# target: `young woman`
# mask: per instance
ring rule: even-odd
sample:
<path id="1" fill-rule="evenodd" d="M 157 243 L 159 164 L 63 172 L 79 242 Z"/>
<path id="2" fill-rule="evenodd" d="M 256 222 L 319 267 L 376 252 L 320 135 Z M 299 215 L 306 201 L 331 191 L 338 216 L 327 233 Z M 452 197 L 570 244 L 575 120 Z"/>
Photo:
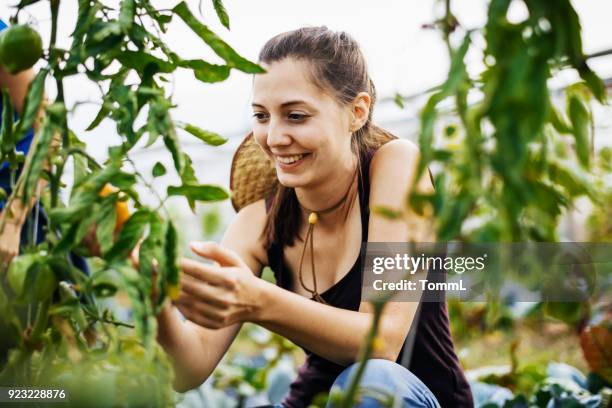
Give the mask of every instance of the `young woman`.
<path id="1" fill-rule="evenodd" d="M 262 50 L 258 59 L 267 72 L 253 78 L 253 131 L 241 145 L 233 166 L 232 183 L 240 210 L 220 244 L 194 243 L 191 250 L 216 264 L 182 260 L 182 292 L 175 304 L 167 306 L 159 316 L 159 342 L 174 358 L 177 374 L 176 389 L 185 391 L 202 383 L 212 372 L 235 337 L 243 321 L 253 322 L 288 338 L 305 349 L 307 358 L 282 405 L 288 407 L 307 407 L 315 395 L 346 384 L 372 320 L 372 306 L 361 299 L 362 269 L 360 253 L 363 242 L 406 242 L 407 224 L 369 215 L 369 207 L 380 205 L 401 208 L 412 184 L 425 191 L 433 189 L 428 178 L 413 182 L 419 151 L 408 141 L 396 139 L 370 122 L 376 94 L 358 44 L 347 34 L 322 27 L 300 29 L 273 37 Z M 444 303 L 391 302 L 386 305 L 380 325 L 381 342 L 367 366 L 362 385 L 384 388 L 401 399 L 405 407 L 472 407 L 471 394 L 454 352 Z M 236 185 L 241 167 L 236 165 L 237 156 L 248 162 L 260 162 L 257 152 L 269 158 L 277 175 L 273 190 L 262 199 L 247 197 Z M 410 326 L 416 327 L 409 370 L 400 364 Z M 258 278 L 265 265 L 270 265 L 276 276 L 276 286 Z M 265 175 L 246 171 L 245 177 L 252 176 L 251 183 L 265 183 Z M 362 406 L 377 406 L 373 399 L 363 399 Z M 188 320 L 183 323 L 173 308 L 177 307 Z"/>

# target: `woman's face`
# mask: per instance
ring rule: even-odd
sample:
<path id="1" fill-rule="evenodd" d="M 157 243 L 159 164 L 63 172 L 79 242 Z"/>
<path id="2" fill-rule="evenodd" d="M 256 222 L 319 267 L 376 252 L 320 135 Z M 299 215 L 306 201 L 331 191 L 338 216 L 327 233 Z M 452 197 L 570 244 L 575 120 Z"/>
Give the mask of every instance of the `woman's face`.
<path id="1" fill-rule="evenodd" d="M 253 88 L 253 132 L 257 142 L 269 156 L 275 165 L 279 182 L 288 187 L 310 187 L 315 186 L 332 176 L 335 168 L 351 161 L 350 137 L 351 109 L 340 105 L 334 98 L 323 91 L 311 81 L 308 62 L 291 58 L 286 58 L 280 61 L 269 64 L 261 64 L 268 72 L 255 76 Z"/>

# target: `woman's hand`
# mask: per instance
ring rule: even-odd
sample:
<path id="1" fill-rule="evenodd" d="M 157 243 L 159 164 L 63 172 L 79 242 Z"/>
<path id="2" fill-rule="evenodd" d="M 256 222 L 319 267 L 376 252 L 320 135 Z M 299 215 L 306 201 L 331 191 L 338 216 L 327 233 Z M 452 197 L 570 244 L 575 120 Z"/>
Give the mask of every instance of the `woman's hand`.
<path id="1" fill-rule="evenodd" d="M 206 328 L 217 329 L 239 322 L 256 320 L 257 316 L 262 308 L 264 303 L 262 299 L 264 281 L 255 276 L 249 268 L 236 253 L 216 243 L 208 242 L 191 243 L 192 251 L 202 257 L 216 262 L 218 264 L 207 264 L 187 259 L 180 260 L 183 273 L 181 277 L 181 293 L 175 303 L 183 315 L 191 321 Z"/>

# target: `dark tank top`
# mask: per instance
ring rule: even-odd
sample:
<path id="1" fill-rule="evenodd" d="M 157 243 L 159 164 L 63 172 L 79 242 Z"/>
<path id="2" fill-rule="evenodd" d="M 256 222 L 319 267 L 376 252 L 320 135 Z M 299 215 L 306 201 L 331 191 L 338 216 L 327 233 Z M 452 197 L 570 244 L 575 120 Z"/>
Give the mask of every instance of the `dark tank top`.
<path id="1" fill-rule="evenodd" d="M 454 349 L 450 333 L 446 302 L 422 302 L 412 325 L 396 362 L 403 365 L 419 378 L 433 393 L 443 408 L 453 408 L 474 407 L 469 384 L 464 376 Z M 283 407 L 296 408 L 307 407 L 313 398 L 320 393 L 327 393 L 338 375 L 346 368 L 305 349 L 306 361 L 299 369 L 297 377 L 291 385 L 289 394 L 282 403 Z M 363 253 L 361 253 L 356 262 L 347 274 L 321 295 L 330 305 L 349 310 L 358 311 L 361 300 L 363 264 L 362 266 Z M 370 181 L 369 176 L 369 166 L 375 151 L 370 151 L 362 161 L 361 176 L 358 181 L 362 231 L 362 241 L 367 242 L 368 234 Z M 284 261 L 283 250 L 278 244 L 272 243 L 267 251 L 268 262 L 274 273 L 277 285 L 291 291 L 293 287 L 293 275 Z M 271 196 L 266 199 L 266 210 L 269 210 Z"/>

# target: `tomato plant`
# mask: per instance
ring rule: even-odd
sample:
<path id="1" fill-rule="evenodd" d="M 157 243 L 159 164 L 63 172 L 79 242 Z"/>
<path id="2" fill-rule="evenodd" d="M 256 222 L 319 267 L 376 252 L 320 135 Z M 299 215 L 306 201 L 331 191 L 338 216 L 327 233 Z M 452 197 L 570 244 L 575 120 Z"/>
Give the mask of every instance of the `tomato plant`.
<path id="1" fill-rule="evenodd" d="M 201 21 L 184 1 L 170 9 L 157 7 L 147 0 L 124 0 L 114 8 L 99 0 L 79 0 L 77 17 L 68 50 L 56 46 L 59 0 L 22 0 L 17 6 L 9 28 L 0 36 L 0 60 L 12 74 L 30 67 L 41 58 L 44 62 L 30 85 L 21 117 L 14 122 L 9 96 L 4 90 L 0 162 L 8 162 L 13 175 L 12 194 L 6 199 L 27 202 L 40 199 L 36 186 L 42 177 L 50 186 L 43 200 L 49 221 L 42 240 L 29 242 L 24 251 L 0 275 L 3 283 L 0 287 L 0 313 L 12 346 L 0 371 L 1 385 L 55 385 L 67 388 L 75 405 L 167 406 L 173 403 L 171 364 L 156 342 L 156 315 L 166 298 L 178 293 L 177 230 L 163 209 L 167 196 L 184 196 L 193 210 L 197 201 L 209 202 L 227 199 L 228 193 L 221 187 L 199 183 L 190 157 L 180 146 L 178 134 L 183 131 L 214 147 L 227 139 L 192 124 L 178 124 L 172 119 L 173 102 L 164 85 L 175 70 L 188 70 L 205 85 L 225 80 L 233 69 L 248 73 L 264 72 L 259 66 L 242 57 Z M 109 147 L 107 161 L 99 163 L 88 154 L 83 137 L 73 131 L 64 96 L 75 75 L 84 76 L 100 90 L 100 108 L 87 130 L 95 129 L 105 117 L 113 120 L 122 143 Z M 179 185 L 169 185 L 157 208 L 142 204 L 134 185 L 148 185 L 147 176 L 137 171 L 130 156 L 139 140 L 147 139 L 146 148 L 161 139 L 180 179 Z M 169 23 L 180 21 L 191 29 L 193 35 L 217 54 L 224 63 L 184 59 L 164 41 Z M 43 47 L 37 31 L 19 22 L 21 12 L 34 3 L 48 3 L 51 20 L 50 42 Z M 43 118 L 26 162 L 15 150 L 16 144 L 32 126 L 40 109 Z M 119 319 L 103 299 L 129 298 L 130 319 Z M 60 198 L 60 190 L 66 183 L 66 162 L 73 162 L 72 189 L 66 204 Z M 75 252 L 90 260 L 91 274 L 87 274 L 72 263 Z M 50 103 L 43 104 L 44 84 L 52 80 L 58 90 Z M 213 4 L 221 23 L 229 29 L 229 19 L 220 0 Z M 137 267 L 129 259 L 131 251 L 140 243 Z M 161 165 L 153 167 L 153 178 L 164 174 L 167 170 Z M 130 215 L 127 202 L 134 208 Z M 83 245 L 88 240 L 96 245 Z"/>

